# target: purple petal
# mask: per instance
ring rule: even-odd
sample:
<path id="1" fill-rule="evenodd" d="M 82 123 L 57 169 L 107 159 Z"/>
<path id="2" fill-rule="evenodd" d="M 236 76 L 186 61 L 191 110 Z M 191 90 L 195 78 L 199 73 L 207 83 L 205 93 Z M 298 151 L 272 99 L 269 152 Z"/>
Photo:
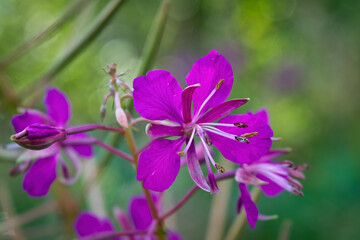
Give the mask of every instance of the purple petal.
<path id="1" fill-rule="evenodd" d="M 185 123 L 189 123 L 191 121 L 192 117 L 191 112 L 192 102 L 192 98 L 193 94 L 196 89 L 196 88 L 200 87 L 200 84 L 197 84 L 189 86 L 183 90 L 182 95 L 183 113 L 183 115 Z"/>
<path id="2" fill-rule="evenodd" d="M 150 124 L 150 126 L 147 131 L 147 134 L 152 138 L 164 137 L 173 136 L 183 136 L 184 134 L 183 128 L 179 126 L 168 126 L 156 124 Z"/>
<path id="3" fill-rule="evenodd" d="M 30 125 L 36 123 L 41 124 L 45 123 L 44 116 L 40 114 L 39 114 L 35 111 L 33 111 L 25 110 L 25 112 L 21 114 L 16 115 L 13 117 L 12 118 L 12 124 L 16 133 L 20 132 Z"/>
<path id="4" fill-rule="evenodd" d="M 93 148 L 91 145 L 87 144 L 81 144 L 73 145 L 73 144 L 69 146 L 74 149 L 77 153 L 80 156 L 84 158 L 89 158 L 93 157 Z M 84 139 L 88 137 L 89 136 L 85 133 L 77 133 L 79 134 L 69 135 L 67 136 L 67 140 L 82 139 L 82 138 Z M 66 140 L 65 141 L 66 143 Z"/>
<path id="5" fill-rule="evenodd" d="M 116 231 L 112 224 L 110 219 L 106 218 L 101 218 L 89 212 L 81 212 L 75 222 L 74 226 L 76 230 L 78 236 L 82 237 L 89 236 L 98 233 L 108 232 L 112 232 Z M 117 240 L 120 238 L 113 238 L 110 240 Z"/>
<path id="6" fill-rule="evenodd" d="M 166 240 L 182 240 L 182 238 L 180 234 L 174 231 L 167 231 L 167 235 Z"/>
<path id="7" fill-rule="evenodd" d="M 194 140 L 191 144 L 189 149 L 187 153 L 187 163 L 190 175 L 194 181 L 197 185 L 197 186 L 206 191 L 210 191 L 210 189 L 209 185 L 204 177 L 200 164 L 200 163 L 195 150 L 195 147 Z"/>
<path id="8" fill-rule="evenodd" d="M 273 149 L 271 150 L 267 153 L 261 157 L 260 161 L 269 161 L 273 159 L 288 153 L 292 150 L 289 148 L 285 148 L 283 149 Z"/>
<path id="9" fill-rule="evenodd" d="M 259 213 L 255 203 L 252 200 L 246 185 L 242 183 L 240 183 L 238 184 L 241 194 L 239 201 L 241 201 L 241 204 L 238 203 L 238 205 L 243 205 L 243 206 L 245 210 L 248 221 L 250 226 L 254 229 L 255 227 L 256 221 L 257 223 Z"/>
<path id="10" fill-rule="evenodd" d="M 218 129 L 231 134 L 239 136 L 246 133 L 257 132 L 257 135 L 249 139 L 249 143 L 245 143 L 230 139 L 211 132 L 207 131 L 207 133 L 215 147 L 217 147 L 223 155 L 223 156 L 229 160 L 239 164 L 246 163 L 250 163 L 259 159 L 263 155 L 268 152 L 271 146 L 272 142 L 270 138 L 273 134 L 273 133 L 269 125 L 268 125 L 260 119 L 247 114 L 243 115 L 230 115 L 220 120 L 219 123 L 231 123 L 242 122 L 248 125 L 248 128 L 229 127 L 218 127 Z"/>
<path id="11" fill-rule="evenodd" d="M 129 208 L 129 213 L 133 221 L 135 228 L 140 231 L 145 230 L 149 227 L 153 219 L 148 203 L 145 196 L 141 195 L 142 196 L 136 196 L 131 199 L 129 205 L 128 210 Z M 157 199 L 155 195 L 152 196 L 154 203 Z"/>
<path id="12" fill-rule="evenodd" d="M 30 168 L 24 177 L 23 184 L 23 188 L 30 196 L 37 197 L 41 197 L 47 195 L 49 191 L 51 185 L 56 178 L 56 169 L 58 154 L 56 154 L 45 158 L 41 158 L 34 162 L 34 163 Z"/>
<path id="13" fill-rule="evenodd" d="M 209 123 L 221 118 L 227 115 L 236 109 L 248 102 L 249 101 L 248 97 L 243 99 L 233 99 L 222 103 L 218 105 L 204 114 L 197 122 L 198 123 Z"/>
<path id="14" fill-rule="evenodd" d="M 143 186 L 148 189 L 161 192 L 169 188 L 174 181 L 179 171 L 180 165 L 180 157 L 177 153 L 180 151 L 184 141 L 182 138 L 176 140 L 160 139 L 153 140 L 150 145 L 149 148 L 142 152 L 140 156 L 137 171 L 137 181 L 144 181 Z"/>
<path id="15" fill-rule="evenodd" d="M 56 88 L 48 88 L 46 94 L 44 102 L 45 103 L 48 116 L 55 122 L 57 126 L 65 126 L 71 116 L 71 110 L 70 103 L 65 94 Z"/>
<path id="16" fill-rule="evenodd" d="M 182 89 L 176 79 L 171 76 L 169 72 L 162 70 L 154 70 L 148 72 L 146 76 L 142 76 L 135 78 L 133 83 L 134 89 L 133 95 L 134 99 L 134 107 L 139 112 L 142 117 L 152 120 L 163 120 L 168 119 L 179 123 L 183 122 L 181 114 L 182 110 L 181 101 L 181 97 Z"/>
<path id="17" fill-rule="evenodd" d="M 224 82 L 214 95 L 203 108 L 202 112 L 223 102 L 229 95 L 232 87 L 233 81 L 233 74 L 231 66 L 225 58 L 216 51 L 212 49 L 209 54 L 197 60 L 194 64 L 191 70 L 187 76 L 186 81 L 188 85 L 200 84 L 202 86 L 195 90 L 195 95 L 197 97 L 193 99 L 194 104 L 193 107 L 193 114 L 196 114 L 202 104 L 212 91 L 220 80 L 224 80 Z"/>
<path id="18" fill-rule="evenodd" d="M 268 184 L 258 186 L 262 189 L 262 190 L 266 196 L 271 197 L 277 196 L 278 194 L 282 193 L 284 189 L 280 186 L 266 177 L 261 175 L 259 175 L 258 178 L 266 182 L 268 182 Z"/>
<path id="19" fill-rule="evenodd" d="M 249 112 L 248 114 L 250 114 L 258 118 L 259 118 L 268 124 L 270 124 L 270 118 L 268 113 L 266 109 L 264 108 L 262 109 L 257 112 L 253 113 Z"/>

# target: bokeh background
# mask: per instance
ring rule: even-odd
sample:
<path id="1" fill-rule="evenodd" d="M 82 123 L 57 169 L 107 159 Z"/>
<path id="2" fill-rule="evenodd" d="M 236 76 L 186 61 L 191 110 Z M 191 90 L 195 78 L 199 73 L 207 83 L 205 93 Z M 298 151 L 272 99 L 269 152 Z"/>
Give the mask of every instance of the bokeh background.
<path id="1" fill-rule="evenodd" d="M 267 108 L 271 116 L 271 125 L 276 135 L 283 140 L 273 145 L 277 147 L 290 147 L 294 150 L 286 157 L 297 164 L 308 163 L 311 167 L 306 173 L 307 178 L 304 182 L 304 198 L 285 193 L 275 198 L 261 197 L 258 206 L 261 213 L 270 215 L 277 214 L 279 219 L 258 223 L 254 231 L 247 224 L 240 239 L 281 239 L 281 233 L 289 229 L 288 239 L 360 239 L 359 221 L 360 211 L 360 147 L 359 143 L 360 61 L 360 1 L 340 0 L 303 1 L 293 0 L 206 0 L 171 0 L 171 8 L 161 44 L 152 68 L 167 69 L 182 83 L 195 61 L 213 49 L 217 50 L 229 60 L 233 67 L 235 83 L 230 97 L 250 97 L 251 101 L 240 109 L 238 113 Z M 89 209 L 112 216 L 111 210 L 115 205 L 125 209 L 130 196 L 141 192 L 130 166 L 114 157 L 105 167 L 93 192 L 89 194 L 83 191 L 84 179 L 69 188 L 59 184 L 52 187 L 49 196 L 39 199 L 30 198 L 21 189 L 22 176 L 12 178 L 7 175 L 14 163 L 12 155 L 2 148 L 0 158 L 0 229 L 7 220 L 15 218 L 18 227 L 0 234 L 0 239 L 70 239 L 74 237 L 71 220 L 80 209 Z M 72 125 L 94 122 L 100 123 L 99 110 L 102 99 L 107 90 L 108 77 L 102 69 L 110 63 L 116 62 L 120 71 L 128 71 L 123 79 L 130 83 L 136 74 L 145 41 L 162 1 L 127 0 L 95 40 L 61 71 L 51 78 L 48 85 L 58 87 L 67 94 L 72 103 Z M 11 63 L 1 62 L 0 142 L 4 145 L 9 143 L 9 136 L 14 133 L 10 121 L 17 108 L 31 105 L 43 111 L 42 97 L 46 86 L 42 86 L 31 92 L 25 92 L 46 73 L 76 42 L 89 29 L 99 13 L 109 1 L 89 0 L 76 9 L 74 16 L 69 16 L 66 23 L 49 36 L 40 46 L 31 48 L 29 52 Z M 73 1 L 65 0 L 42 1 L 0 0 L 0 54 L 2 60 L 20 45 L 56 20 Z M 180 231 L 185 239 L 205 239 L 211 208 L 211 197 L 206 192 L 198 192 L 169 223 Z M 187 171 L 182 171 L 166 197 L 169 202 L 175 202 L 193 185 Z M 228 229 L 236 215 L 235 206 L 238 195 L 236 184 L 231 183 L 228 201 L 222 203 L 226 212 L 224 232 Z M 49 209 L 49 214 L 29 223 L 21 224 L 22 213 L 39 209 Z M 84 170 L 91 173 L 90 168 L 101 165 L 102 150 L 97 149 L 94 161 Z M 109 113 L 105 120 L 105 124 L 116 126 L 109 103 Z M 136 134 L 140 145 L 145 143 L 147 137 L 140 128 Z M 92 135 L 108 141 L 109 136 L 101 131 Z M 52 210 L 51 202 L 62 203 L 60 209 Z M 116 146 L 125 149 L 121 139 Z"/>

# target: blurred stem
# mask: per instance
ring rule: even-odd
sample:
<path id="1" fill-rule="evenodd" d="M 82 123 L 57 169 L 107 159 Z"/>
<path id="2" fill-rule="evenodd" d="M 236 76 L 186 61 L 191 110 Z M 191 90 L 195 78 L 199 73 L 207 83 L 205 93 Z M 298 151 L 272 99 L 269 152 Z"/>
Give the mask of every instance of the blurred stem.
<path id="1" fill-rule="evenodd" d="M 239 239 L 239 236 L 243 229 L 245 224 L 247 221 L 246 213 L 243 207 L 242 208 L 240 214 L 239 213 L 231 226 L 226 236 L 225 240 L 234 240 Z M 258 187 L 254 186 L 251 192 L 251 196 L 252 200 L 256 203 L 258 201 L 261 194 L 261 189 Z"/>
<path id="2" fill-rule="evenodd" d="M 50 25 L 18 47 L 16 49 L 5 56 L 0 60 L 0 71 L 4 69 L 8 65 L 12 63 L 19 58 L 42 43 L 45 39 L 58 29 L 61 27 L 79 12 L 79 9 L 82 9 L 82 6 L 90 0 L 77 0 L 64 11 L 61 16 L 57 19 Z"/>
<path id="3" fill-rule="evenodd" d="M 156 54 L 158 51 L 164 31 L 166 24 L 168 14 L 169 10 L 170 4 L 169 0 L 164 0 L 161 6 L 157 15 L 156 21 L 154 22 L 148 35 L 144 46 L 143 55 L 139 69 L 138 68 L 137 76 L 143 75 L 147 74 L 146 73 L 151 67 L 154 61 Z"/>
<path id="4" fill-rule="evenodd" d="M 169 217 L 182 207 L 194 194 L 200 188 L 196 185 L 194 185 L 185 195 L 182 199 L 167 212 L 160 218 L 163 220 Z M 215 177 L 216 180 L 219 181 L 231 178 L 233 178 L 235 174 L 235 170 L 230 170 L 225 173 L 220 174 L 216 174 Z"/>
<path id="5" fill-rule="evenodd" d="M 50 214 L 54 212 L 58 209 L 58 205 L 56 202 L 52 201 L 48 201 L 22 214 L 13 217 L 1 223 L 0 224 L 0 234 L 1 234 L 9 230 L 33 221 L 48 214 Z"/>
<path id="6" fill-rule="evenodd" d="M 38 89 L 42 89 L 44 85 L 50 83 L 58 73 L 59 73 L 65 68 L 81 53 L 89 46 L 108 24 L 122 4 L 126 0 L 113 0 L 103 9 L 91 26 L 88 31 L 81 35 L 76 43 L 66 52 L 64 56 L 54 63 L 46 73 L 34 83 L 26 89 L 19 95 L 26 96 L 32 95 L 33 91 L 35 94 L 35 98 L 38 94 Z"/>
<path id="7" fill-rule="evenodd" d="M 224 227 L 226 222 L 226 216 L 228 204 L 231 193 L 231 188 L 233 181 L 228 181 L 219 183 L 219 187 L 222 191 L 220 193 L 215 195 L 212 199 L 210 214 L 209 220 L 207 228 L 206 239 L 209 240 L 221 240 L 224 231 Z M 233 164 L 229 161 L 224 159 L 224 157 L 221 157 L 219 163 L 222 166 L 226 169 L 230 169 Z"/>
<path id="8" fill-rule="evenodd" d="M 156 207 L 154 203 L 153 199 L 149 190 L 143 187 L 142 183 L 141 182 L 142 189 L 146 197 L 151 213 L 153 217 L 157 223 L 157 229 L 156 233 L 158 238 L 158 240 L 165 240 L 165 230 L 164 232 L 163 222 L 160 218 Z M 133 161 L 136 172 L 138 161 L 139 156 L 134 137 L 131 129 L 130 128 L 126 128 L 124 134 L 125 139 L 127 143 L 132 156 L 133 156 Z"/>

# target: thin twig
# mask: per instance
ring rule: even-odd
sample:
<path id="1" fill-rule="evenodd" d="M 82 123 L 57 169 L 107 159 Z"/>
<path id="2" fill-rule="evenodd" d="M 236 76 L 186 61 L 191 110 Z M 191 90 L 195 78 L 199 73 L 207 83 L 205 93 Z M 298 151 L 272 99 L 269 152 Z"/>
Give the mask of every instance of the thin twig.
<path id="1" fill-rule="evenodd" d="M 58 207 L 57 203 L 53 201 L 48 201 L 24 213 L 11 218 L 0 224 L 0 233 L 2 233 L 14 228 L 21 226 L 27 223 L 51 213 L 55 212 Z"/>
<path id="2" fill-rule="evenodd" d="M 230 228 L 225 238 L 225 240 L 234 240 L 239 239 L 238 237 L 243 229 L 247 219 L 245 210 L 242 208 L 240 214 L 238 214 L 236 218 L 230 227 Z M 259 198 L 261 193 L 261 189 L 258 187 L 254 186 L 251 192 L 251 196 L 252 200 L 256 203 L 257 202 Z"/>
<path id="3" fill-rule="evenodd" d="M 103 233 L 98 233 L 90 236 L 77 238 L 77 240 L 104 240 L 108 239 L 113 238 L 124 236 L 128 236 L 143 235 L 147 233 L 147 231 L 123 231 L 125 232 L 121 232 Z"/>
<path id="4" fill-rule="evenodd" d="M 88 0 L 79 0 L 74 2 L 64 11 L 60 17 L 47 27 L 25 42 L 18 47 L 16 49 L 9 53 L 0 60 L 0 71 L 13 62 L 37 46 L 41 44 L 44 40 L 58 29 L 60 28 L 73 17 L 77 14 L 84 4 L 88 2 Z"/>
<path id="5" fill-rule="evenodd" d="M 105 28 L 113 17 L 124 1 L 125 0 L 113 0 L 104 8 L 93 23 L 89 30 L 83 34 L 73 46 L 66 52 L 64 56 L 54 63 L 46 73 L 34 83 L 26 89 L 19 94 L 23 96 L 28 96 L 39 89 L 43 89 L 42 87 L 48 84 L 53 80 L 55 76 L 65 68 L 87 47 L 92 43 L 95 39 Z"/>

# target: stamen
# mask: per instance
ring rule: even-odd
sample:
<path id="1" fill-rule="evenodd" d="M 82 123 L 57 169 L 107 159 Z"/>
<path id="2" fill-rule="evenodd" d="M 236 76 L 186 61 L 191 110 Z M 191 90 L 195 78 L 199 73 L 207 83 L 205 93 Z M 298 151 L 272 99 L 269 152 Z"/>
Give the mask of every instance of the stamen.
<path id="1" fill-rule="evenodd" d="M 208 135 L 207 136 L 206 132 L 204 132 L 204 136 L 207 144 L 208 146 L 212 146 L 212 142 Z"/>
<path id="2" fill-rule="evenodd" d="M 234 123 L 234 126 L 241 128 L 247 128 L 248 126 L 246 123 L 242 122 L 236 122 L 238 123 Z"/>
<path id="3" fill-rule="evenodd" d="M 250 133 L 246 133 L 241 135 L 246 138 L 250 138 L 255 136 L 259 133 L 257 132 L 254 132 Z"/>
<path id="4" fill-rule="evenodd" d="M 235 127 L 244 128 L 249 127 L 244 123 L 233 123 L 235 124 L 227 123 L 202 123 L 198 125 L 203 126 L 218 126 L 231 127 Z"/>
<path id="5" fill-rule="evenodd" d="M 194 117 L 192 122 L 196 122 L 198 119 L 199 115 L 206 104 L 212 97 L 215 93 L 218 89 L 219 90 L 220 87 L 224 82 L 226 80 L 222 79 L 216 84 L 216 86 L 215 87 L 204 101 L 197 112 L 195 117 Z"/>
<path id="6" fill-rule="evenodd" d="M 237 138 L 235 138 L 236 136 L 237 135 L 230 134 L 223 131 L 214 127 L 206 126 L 208 127 L 203 127 L 203 129 L 207 131 L 212 132 L 214 133 L 222 136 L 233 140 Z"/>
<path id="7" fill-rule="evenodd" d="M 244 142 L 249 143 L 249 141 L 246 137 L 242 136 L 235 136 L 235 139 L 240 142 L 244 143 L 246 143 Z"/>
<path id="8" fill-rule="evenodd" d="M 221 164 L 215 163 L 215 168 L 216 168 L 218 172 L 223 173 L 225 172 L 225 168 L 220 165 Z"/>
<path id="9" fill-rule="evenodd" d="M 184 150 L 183 151 L 178 153 L 180 156 L 184 156 L 186 152 L 187 152 L 190 147 L 191 144 L 194 138 L 195 132 L 195 130 L 196 132 L 195 127 L 192 132 L 188 142 Z"/>
<path id="10" fill-rule="evenodd" d="M 202 143 L 203 147 L 205 150 L 205 157 L 207 156 L 208 158 L 211 162 L 214 167 L 215 167 L 216 164 L 210 153 L 209 148 L 204 139 L 203 130 L 199 127 L 197 128 L 199 135 L 199 137 Z"/>
<path id="11" fill-rule="evenodd" d="M 219 90 L 219 89 L 224 82 L 226 80 L 222 79 L 217 83 L 215 88 L 217 89 L 215 90 Z"/>

